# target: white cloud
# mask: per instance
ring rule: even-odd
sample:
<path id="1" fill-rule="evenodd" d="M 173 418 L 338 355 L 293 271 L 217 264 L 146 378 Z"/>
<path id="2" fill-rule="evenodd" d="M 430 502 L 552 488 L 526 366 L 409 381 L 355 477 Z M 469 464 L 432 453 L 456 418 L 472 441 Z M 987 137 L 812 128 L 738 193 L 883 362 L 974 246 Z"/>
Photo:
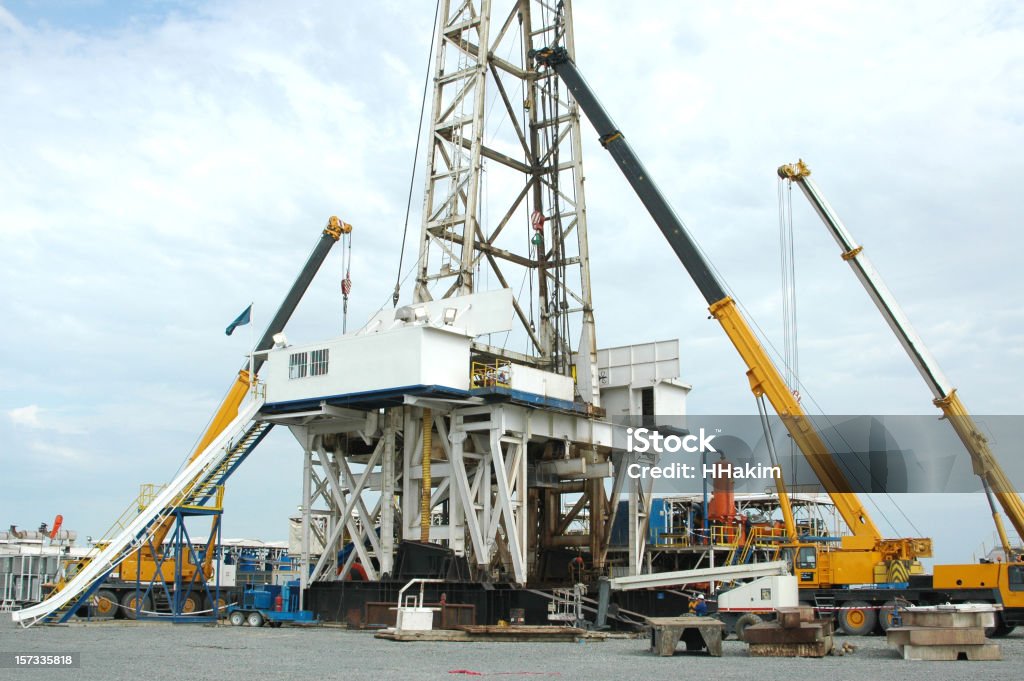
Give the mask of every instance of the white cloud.
<path id="1" fill-rule="evenodd" d="M 68 446 L 41 442 L 33 442 L 31 445 L 31 450 L 51 461 L 55 458 L 61 462 L 68 463 L 84 463 L 87 458 L 84 452 Z"/>
<path id="2" fill-rule="evenodd" d="M 12 409 L 7 412 L 9 418 L 14 425 L 26 428 L 49 431 L 65 435 L 80 435 L 87 432 L 84 423 L 78 418 L 73 417 L 69 418 L 66 414 L 60 414 L 41 408 L 35 404 Z"/>
<path id="3" fill-rule="evenodd" d="M 26 32 L 24 26 L 7 10 L 2 6 L 0 6 L 0 28 L 9 30 L 9 31 L 17 36 L 23 36 Z"/>
<path id="4" fill-rule="evenodd" d="M 35 404 L 12 409 L 7 412 L 10 419 L 15 425 L 31 428 L 42 428 L 43 426 L 39 418 L 40 408 Z"/>

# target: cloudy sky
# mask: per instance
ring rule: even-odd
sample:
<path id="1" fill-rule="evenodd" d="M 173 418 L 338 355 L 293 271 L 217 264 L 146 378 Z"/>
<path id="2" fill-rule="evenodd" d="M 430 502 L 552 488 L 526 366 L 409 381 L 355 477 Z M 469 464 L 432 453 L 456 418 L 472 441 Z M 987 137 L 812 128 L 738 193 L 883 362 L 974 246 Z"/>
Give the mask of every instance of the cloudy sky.
<path id="1" fill-rule="evenodd" d="M 33 526 L 62 512 L 67 527 L 98 536 L 132 499 L 139 483 L 168 480 L 186 455 L 244 359 L 249 333 L 225 337 L 223 327 L 252 300 L 260 328 L 294 277 L 329 214 L 355 224 L 351 320 L 357 325 L 387 301 L 393 288 L 434 7 L 430 2 L 347 3 L 22 1 L 0 0 L 0 313 L 4 338 L 0 374 L 0 523 Z M 1018 385 L 1024 377 L 1024 275 L 1018 199 L 1024 176 L 1024 12 L 1016 2 L 650 2 L 633 9 L 606 0 L 575 3 L 577 60 L 587 78 L 729 285 L 776 346 L 781 340 L 776 166 L 803 157 L 824 192 L 864 247 L 975 414 L 1020 414 Z M 683 379 L 694 385 L 689 409 L 704 414 L 754 412 L 743 367 L 644 211 L 584 123 L 584 152 L 599 346 L 680 337 Z M 793 196 L 803 391 L 827 414 L 931 414 L 930 395 L 800 194 Z M 301 451 L 284 431 L 275 433 L 230 482 L 226 534 L 281 538 L 300 497 Z M 914 497 L 879 501 L 883 532 L 935 536 L 940 560 L 968 560 L 992 534 L 982 498 L 967 496 L 956 500 Z M 340 333 L 340 253 L 333 253 L 288 330 L 293 343 Z"/>

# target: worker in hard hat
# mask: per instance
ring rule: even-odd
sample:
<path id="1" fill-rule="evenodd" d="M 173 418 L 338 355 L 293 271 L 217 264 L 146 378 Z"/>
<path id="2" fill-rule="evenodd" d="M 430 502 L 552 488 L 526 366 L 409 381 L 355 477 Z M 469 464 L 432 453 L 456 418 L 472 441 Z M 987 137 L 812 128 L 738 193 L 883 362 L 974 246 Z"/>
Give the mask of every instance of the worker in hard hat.
<path id="1" fill-rule="evenodd" d="M 696 598 L 692 598 L 689 602 L 689 613 L 696 616 L 707 616 L 708 608 L 707 602 L 703 594 L 699 594 Z"/>

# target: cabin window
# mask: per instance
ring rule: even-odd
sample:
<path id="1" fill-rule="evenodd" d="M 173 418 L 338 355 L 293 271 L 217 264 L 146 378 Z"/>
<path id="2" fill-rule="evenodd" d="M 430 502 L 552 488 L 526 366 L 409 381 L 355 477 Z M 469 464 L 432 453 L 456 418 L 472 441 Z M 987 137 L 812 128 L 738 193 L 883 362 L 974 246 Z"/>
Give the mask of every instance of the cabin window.
<path id="1" fill-rule="evenodd" d="M 1024 591 L 1024 565 L 1010 565 L 1008 568 L 1008 586 L 1010 591 Z"/>
<path id="2" fill-rule="evenodd" d="M 327 375 L 328 371 L 329 350 L 326 348 L 318 350 L 314 350 L 311 354 L 310 373 L 311 376 Z"/>
<path id="3" fill-rule="evenodd" d="M 298 353 L 292 353 L 289 358 L 289 379 L 304 378 L 307 374 L 308 352 L 300 352 Z"/>
<path id="4" fill-rule="evenodd" d="M 797 569 L 816 569 L 816 549 L 813 547 L 801 547 L 798 552 L 797 561 Z"/>

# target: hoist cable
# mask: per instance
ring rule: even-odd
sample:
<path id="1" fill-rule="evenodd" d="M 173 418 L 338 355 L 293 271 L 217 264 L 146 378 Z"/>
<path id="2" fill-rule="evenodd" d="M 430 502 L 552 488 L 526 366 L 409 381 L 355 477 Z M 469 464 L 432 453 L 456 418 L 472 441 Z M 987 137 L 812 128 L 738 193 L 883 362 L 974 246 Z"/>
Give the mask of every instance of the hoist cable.
<path id="1" fill-rule="evenodd" d="M 414 155 L 410 177 L 400 256 L 396 276 L 396 283 L 392 298 L 393 307 L 397 307 L 397 303 L 399 299 L 402 280 L 402 268 L 407 237 L 416 170 L 422 135 L 427 93 L 431 78 L 432 68 L 432 59 L 436 43 L 436 38 L 441 2 L 436 2 L 434 22 L 435 29 L 432 34 L 430 47 L 428 54 L 426 75 L 424 81 Z"/>
<path id="2" fill-rule="evenodd" d="M 695 246 L 702 256 L 728 296 L 733 300 L 755 333 L 756 337 L 763 343 L 764 347 L 780 361 L 783 367 L 788 367 L 784 358 L 741 301 L 735 294 L 722 274 L 710 259 L 698 240 L 691 235 Z M 815 401 L 808 388 L 796 378 L 795 385 L 800 391 L 802 397 L 808 398 L 819 412 L 824 420 L 847 446 L 850 452 L 854 451 L 850 445 L 836 428 L 835 424 L 829 416 L 825 414 L 820 405 Z M 918 535 L 922 534 L 899 505 L 895 502 L 887 491 L 884 495 L 892 502 L 900 514 Z M 878 503 L 869 495 L 868 500 L 893 531 L 898 531 L 885 515 Z M 848 473 L 852 473 L 845 458 L 833 456 L 833 459 Z M 823 431 L 816 429 L 832 452 L 836 450 L 828 440 Z M 867 468 L 861 461 L 861 466 Z"/>

